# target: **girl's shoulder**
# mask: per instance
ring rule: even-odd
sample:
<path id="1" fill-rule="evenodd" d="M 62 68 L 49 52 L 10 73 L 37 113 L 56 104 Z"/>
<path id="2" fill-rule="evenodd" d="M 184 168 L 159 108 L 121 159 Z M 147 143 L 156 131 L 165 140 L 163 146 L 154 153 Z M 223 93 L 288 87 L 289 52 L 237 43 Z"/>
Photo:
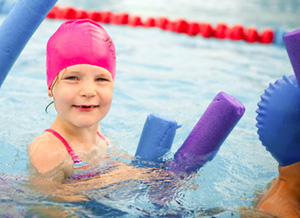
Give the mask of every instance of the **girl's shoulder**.
<path id="1" fill-rule="evenodd" d="M 28 151 L 28 155 L 32 165 L 35 167 L 38 173 L 43 174 L 48 172 L 54 169 L 63 163 L 66 158 L 66 151 L 61 145 L 60 141 L 58 140 L 50 134 L 46 132 L 44 132 L 44 133 L 38 136 L 29 144 Z"/>

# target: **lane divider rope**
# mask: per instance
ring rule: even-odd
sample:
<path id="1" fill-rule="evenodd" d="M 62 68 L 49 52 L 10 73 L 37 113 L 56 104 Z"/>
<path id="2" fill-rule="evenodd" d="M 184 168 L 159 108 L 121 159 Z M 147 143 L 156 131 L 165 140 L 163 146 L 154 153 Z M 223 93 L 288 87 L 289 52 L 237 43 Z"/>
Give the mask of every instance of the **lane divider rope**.
<path id="1" fill-rule="evenodd" d="M 194 21 L 189 21 L 182 19 L 171 20 L 166 17 L 150 17 L 143 19 L 139 16 L 126 13 L 116 13 L 109 11 L 98 11 L 94 10 L 88 11 L 71 7 L 62 7 L 56 6 L 48 13 L 47 18 L 52 19 L 84 19 L 88 18 L 96 22 L 119 25 L 127 25 L 135 27 L 141 27 L 150 28 L 156 27 L 168 31 L 185 34 L 192 36 L 201 36 L 205 38 L 213 38 L 237 41 L 243 40 L 249 43 L 258 43 L 267 44 L 284 45 L 283 37 L 287 32 L 281 29 L 273 30 L 270 28 L 265 28 L 260 32 L 254 27 L 245 28 L 242 24 L 238 24 L 230 26 L 224 23 L 219 23 L 215 26 L 214 26 L 207 22 L 202 23 Z"/>

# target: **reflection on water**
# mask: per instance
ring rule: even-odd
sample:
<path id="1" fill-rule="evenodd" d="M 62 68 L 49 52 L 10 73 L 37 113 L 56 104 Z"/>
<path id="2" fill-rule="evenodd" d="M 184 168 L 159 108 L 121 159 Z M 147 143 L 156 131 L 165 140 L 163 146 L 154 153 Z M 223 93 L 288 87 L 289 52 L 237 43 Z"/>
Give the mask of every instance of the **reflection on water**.
<path id="1" fill-rule="evenodd" d="M 248 217 L 256 218 L 260 217 L 271 218 L 271 216 L 261 213 L 250 207 L 241 207 L 237 212 L 230 212 L 221 207 L 211 208 L 207 209 L 199 207 L 188 207 L 184 205 L 184 198 L 187 190 L 196 190 L 203 187 L 195 179 L 196 173 L 184 178 L 166 170 L 155 168 L 138 168 L 119 162 L 115 162 L 115 167 L 109 167 L 106 173 L 85 181 L 75 181 L 60 185 L 49 193 L 45 194 L 42 186 L 38 192 L 34 186 L 35 192 L 30 186 L 27 175 L 11 175 L 5 174 L 1 175 L 2 181 L 0 187 L 0 217 L 57 217 L 61 218 L 66 217 L 197 217 Z M 99 166 L 99 170 L 103 171 L 103 166 Z"/>
<path id="2" fill-rule="evenodd" d="M 64 217 L 74 216 L 77 217 L 83 217 L 92 215 L 97 216 L 121 216 L 130 215 L 139 216 L 149 215 L 178 214 L 187 215 L 198 212 L 187 210 L 180 206 L 182 190 L 197 188 L 197 184 L 194 183 L 192 179 L 182 180 L 174 174 L 157 168 L 138 168 L 125 164 L 119 163 L 114 168 L 110 167 L 110 171 L 86 181 L 76 181 L 61 185 L 47 194 L 39 194 L 30 188 L 26 176 L 7 175 L 7 174 L 2 175 L 2 180 L 0 188 L 0 213 L 2 216 L 25 217 L 37 216 Z M 177 210 L 170 206 L 173 204 L 177 204 Z M 47 187 L 40 187 L 45 189 Z"/>

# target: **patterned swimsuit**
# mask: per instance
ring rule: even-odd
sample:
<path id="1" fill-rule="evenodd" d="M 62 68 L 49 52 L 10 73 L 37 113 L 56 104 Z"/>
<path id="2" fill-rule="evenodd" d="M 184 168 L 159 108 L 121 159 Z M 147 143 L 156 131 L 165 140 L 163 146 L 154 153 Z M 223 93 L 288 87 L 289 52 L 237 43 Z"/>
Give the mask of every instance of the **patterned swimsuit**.
<path id="1" fill-rule="evenodd" d="M 72 180 L 86 180 L 99 174 L 103 172 L 89 170 L 86 169 L 91 168 L 90 164 L 87 162 L 82 161 L 79 156 L 75 154 L 74 150 L 73 150 L 65 139 L 58 133 L 52 129 L 46 129 L 45 131 L 52 133 L 55 136 L 64 144 L 73 161 L 73 166 L 74 172 L 70 177 L 69 179 Z M 97 131 L 97 135 L 106 142 L 106 143 L 109 147 L 109 143 L 107 139 L 102 135 L 98 132 Z"/>

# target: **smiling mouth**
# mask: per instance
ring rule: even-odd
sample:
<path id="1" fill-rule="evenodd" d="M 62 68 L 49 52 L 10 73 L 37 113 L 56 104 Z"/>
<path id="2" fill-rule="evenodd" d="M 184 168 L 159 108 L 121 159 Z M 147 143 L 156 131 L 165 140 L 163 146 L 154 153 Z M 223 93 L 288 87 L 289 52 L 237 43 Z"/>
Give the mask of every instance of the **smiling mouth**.
<path id="1" fill-rule="evenodd" d="M 74 105 L 75 108 L 81 110 L 91 110 L 95 108 L 98 108 L 100 106 L 98 105 Z"/>
<path id="2" fill-rule="evenodd" d="M 77 106 L 75 107 L 86 108 L 91 108 L 100 107 L 97 105 L 79 105 L 81 106 Z"/>

